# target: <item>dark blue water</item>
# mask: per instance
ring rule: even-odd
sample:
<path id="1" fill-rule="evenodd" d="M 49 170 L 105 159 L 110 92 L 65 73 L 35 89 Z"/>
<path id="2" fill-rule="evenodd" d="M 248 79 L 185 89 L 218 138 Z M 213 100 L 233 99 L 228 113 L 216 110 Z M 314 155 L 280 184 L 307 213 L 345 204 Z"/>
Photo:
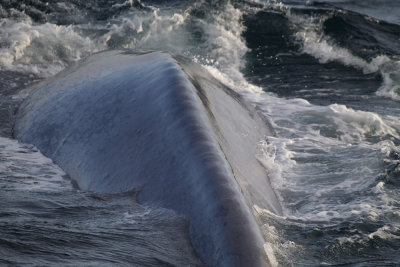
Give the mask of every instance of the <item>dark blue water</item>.
<path id="1" fill-rule="evenodd" d="M 266 241 L 265 250 L 274 266 L 292 266 L 347 265 L 352 266 L 400 266 L 400 102 L 400 3 L 394 0 L 340 1 L 152 1 L 45 1 L 39 0 L 25 1 L 5 0 L 0 2 L 0 191 L 0 263 L 6 265 L 129 265 L 150 266 L 202 264 L 190 246 L 186 218 L 166 209 L 143 206 L 136 202 L 136 192 L 119 195 L 104 195 L 80 191 L 73 186 L 65 173 L 32 146 L 18 143 L 12 139 L 13 116 L 25 93 L 24 89 L 41 80 L 50 78 L 75 62 L 99 51 L 123 48 L 166 51 L 185 56 L 203 65 L 217 78 L 242 94 L 267 116 L 278 134 L 262 144 L 255 157 L 263 163 L 284 208 L 284 216 L 278 216 L 269 211 L 253 207 Z"/>

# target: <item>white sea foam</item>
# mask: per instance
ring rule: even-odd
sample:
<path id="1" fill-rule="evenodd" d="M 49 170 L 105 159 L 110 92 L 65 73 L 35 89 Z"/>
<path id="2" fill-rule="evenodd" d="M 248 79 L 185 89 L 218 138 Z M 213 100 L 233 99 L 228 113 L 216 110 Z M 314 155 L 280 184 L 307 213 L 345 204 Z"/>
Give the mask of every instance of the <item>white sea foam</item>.
<path id="1" fill-rule="evenodd" d="M 21 21 L 16 21 L 9 19 L 4 19 L 1 21 L 0 32 L 1 39 L 6 41 L 0 45 L 0 68 L 3 70 L 9 70 L 33 73 L 43 76 L 51 76 L 63 69 L 72 61 L 76 61 L 86 56 L 90 53 L 98 51 L 102 47 L 97 47 L 90 38 L 79 35 L 75 30 L 73 26 L 60 26 L 48 23 L 38 25 L 34 24 L 30 18 L 26 18 Z"/>
<path id="2" fill-rule="evenodd" d="M 378 237 L 382 239 L 400 240 L 400 236 L 392 234 L 398 232 L 398 227 L 392 226 L 387 226 L 387 225 L 380 228 L 376 231 L 370 234 L 369 237 L 371 239 Z"/>
<path id="3" fill-rule="evenodd" d="M 244 81 L 233 81 L 227 74 L 222 74 L 215 68 L 209 67 L 210 71 L 223 82 L 229 84 L 257 106 L 271 121 L 273 127 L 277 132 L 277 137 L 268 137 L 268 141 L 260 143 L 258 152 L 255 156 L 265 167 L 272 184 L 282 201 L 285 216 L 298 220 L 327 221 L 340 218 L 344 219 L 357 214 L 375 220 L 382 212 L 382 207 L 385 206 L 384 210 L 390 210 L 394 208 L 389 205 L 383 182 L 376 181 L 388 159 L 389 155 L 397 150 L 396 145 L 392 141 L 400 141 L 400 121 L 397 117 L 380 115 L 376 113 L 356 110 L 337 104 L 326 106 L 313 105 L 303 99 L 289 99 L 279 98 L 271 94 L 263 93 L 261 89 Z M 355 197 L 338 204 L 338 200 L 361 194 L 361 197 Z"/>
<path id="4" fill-rule="evenodd" d="M 266 153 L 265 160 L 268 166 L 273 167 L 279 175 L 272 175 L 273 184 L 287 204 L 296 206 L 297 208 L 288 213 L 315 219 L 314 215 L 323 219 L 349 215 L 348 210 L 353 205 L 358 206 L 361 200 L 355 199 L 353 204 L 347 203 L 340 205 L 330 200 L 335 194 L 339 196 L 367 190 L 376 183 L 376 179 L 382 168 L 386 157 L 397 148 L 390 139 L 399 140 L 399 121 L 386 120 L 377 114 L 371 112 L 355 111 L 342 105 L 318 106 L 312 105 L 302 100 L 285 100 L 271 96 L 265 95 L 256 102 L 263 103 L 262 109 L 272 120 L 274 127 L 277 131 L 278 137 L 269 137 L 265 149 Z M 291 194 L 299 194 L 308 199 L 310 205 L 299 206 L 291 199 Z M 373 198 L 365 197 L 370 201 L 375 202 Z M 295 211 L 304 208 L 299 214 Z"/>
<path id="5" fill-rule="evenodd" d="M 328 16 L 316 16 L 296 15 L 291 13 L 289 8 L 285 12 L 296 31 L 295 36 L 296 40 L 300 42 L 302 46 L 302 52 L 309 54 L 318 59 L 321 63 L 325 63 L 333 61 L 338 61 L 347 66 L 350 66 L 361 69 L 366 73 L 372 73 L 378 71 L 378 66 L 374 64 L 370 64 L 363 59 L 352 54 L 349 50 L 334 44 L 333 40 L 323 34 L 323 22 L 330 17 Z"/>
<path id="6" fill-rule="evenodd" d="M 391 60 L 386 57 L 378 57 L 373 60 L 371 64 L 374 64 L 379 66 L 383 79 L 383 83 L 381 87 L 377 90 L 377 95 L 391 98 L 395 100 L 400 100 L 400 61 Z"/>

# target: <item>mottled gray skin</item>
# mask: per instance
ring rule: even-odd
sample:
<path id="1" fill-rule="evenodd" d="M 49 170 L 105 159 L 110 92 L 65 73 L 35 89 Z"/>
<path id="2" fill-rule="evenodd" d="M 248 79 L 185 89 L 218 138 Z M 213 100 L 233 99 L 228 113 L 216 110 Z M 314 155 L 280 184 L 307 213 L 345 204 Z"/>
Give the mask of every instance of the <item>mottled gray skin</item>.
<path id="1" fill-rule="evenodd" d="M 191 242 L 202 261 L 209 266 L 262 266 L 268 264 L 263 253 L 264 240 L 250 209 L 255 204 L 280 214 L 280 206 L 269 184 L 266 172 L 255 158 L 257 143 L 271 133 L 265 122 L 254 109 L 244 104 L 238 95 L 216 81 L 203 69 L 187 60 L 159 52 L 141 53 L 110 51 L 95 55 L 57 76 L 45 85 L 37 89 L 28 97 L 20 108 L 15 125 L 15 136 L 22 141 L 33 144 L 65 170 L 81 189 L 109 193 L 116 193 L 139 189 L 138 201 L 150 205 L 162 205 L 188 217 Z"/>

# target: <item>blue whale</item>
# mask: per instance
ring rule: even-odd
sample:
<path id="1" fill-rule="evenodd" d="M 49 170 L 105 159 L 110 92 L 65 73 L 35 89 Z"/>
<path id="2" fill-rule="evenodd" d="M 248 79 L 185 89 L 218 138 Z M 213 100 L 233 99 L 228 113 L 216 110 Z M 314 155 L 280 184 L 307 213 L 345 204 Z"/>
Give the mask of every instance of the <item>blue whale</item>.
<path id="1" fill-rule="evenodd" d="M 265 242 L 252 211 L 254 204 L 278 214 L 282 213 L 280 205 L 268 179 L 267 171 L 257 160 L 258 143 L 274 133 L 266 119 L 236 93 L 219 82 L 200 66 L 183 57 L 160 52 L 108 51 L 93 55 L 59 74 L 34 89 L 20 107 L 16 119 L 14 130 L 15 137 L 24 142 L 33 144 L 60 166 L 76 183 L 79 189 L 105 193 L 116 193 L 138 190 L 138 202 L 148 205 L 157 205 L 172 209 L 188 218 L 190 239 L 194 249 L 202 261 L 209 266 L 264 266 L 270 264 L 262 246 Z"/>

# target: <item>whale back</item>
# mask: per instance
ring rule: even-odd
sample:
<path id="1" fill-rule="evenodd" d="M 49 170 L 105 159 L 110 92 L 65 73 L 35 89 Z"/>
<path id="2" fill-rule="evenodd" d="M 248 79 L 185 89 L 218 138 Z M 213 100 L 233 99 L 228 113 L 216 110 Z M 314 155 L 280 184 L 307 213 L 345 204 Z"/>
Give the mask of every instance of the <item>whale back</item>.
<path id="1" fill-rule="evenodd" d="M 158 205 L 169 208 L 188 217 L 190 238 L 194 248 L 204 263 L 211 266 L 261 266 L 266 264 L 262 251 L 264 241 L 251 210 L 255 204 L 280 214 L 279 203 L 269 183 L 266 171 L 256 159 L 257 143 L 273 133 L 264 119 L 236 93 L 218 82 L 201 67 L 183 58 L 160 52 L 138 53 L 127 51 L 109 51 L 94 55 L 58 75 L 46 84 L 33 91 L 19 109 L 15 126 L 15 136 L 23 142 L 34 144 L 47 156 L 53 159 L 76 183 L 80 189 L 106 193 L 116 193 L 138 190 L 138 202 L 150 205 Z"/>

